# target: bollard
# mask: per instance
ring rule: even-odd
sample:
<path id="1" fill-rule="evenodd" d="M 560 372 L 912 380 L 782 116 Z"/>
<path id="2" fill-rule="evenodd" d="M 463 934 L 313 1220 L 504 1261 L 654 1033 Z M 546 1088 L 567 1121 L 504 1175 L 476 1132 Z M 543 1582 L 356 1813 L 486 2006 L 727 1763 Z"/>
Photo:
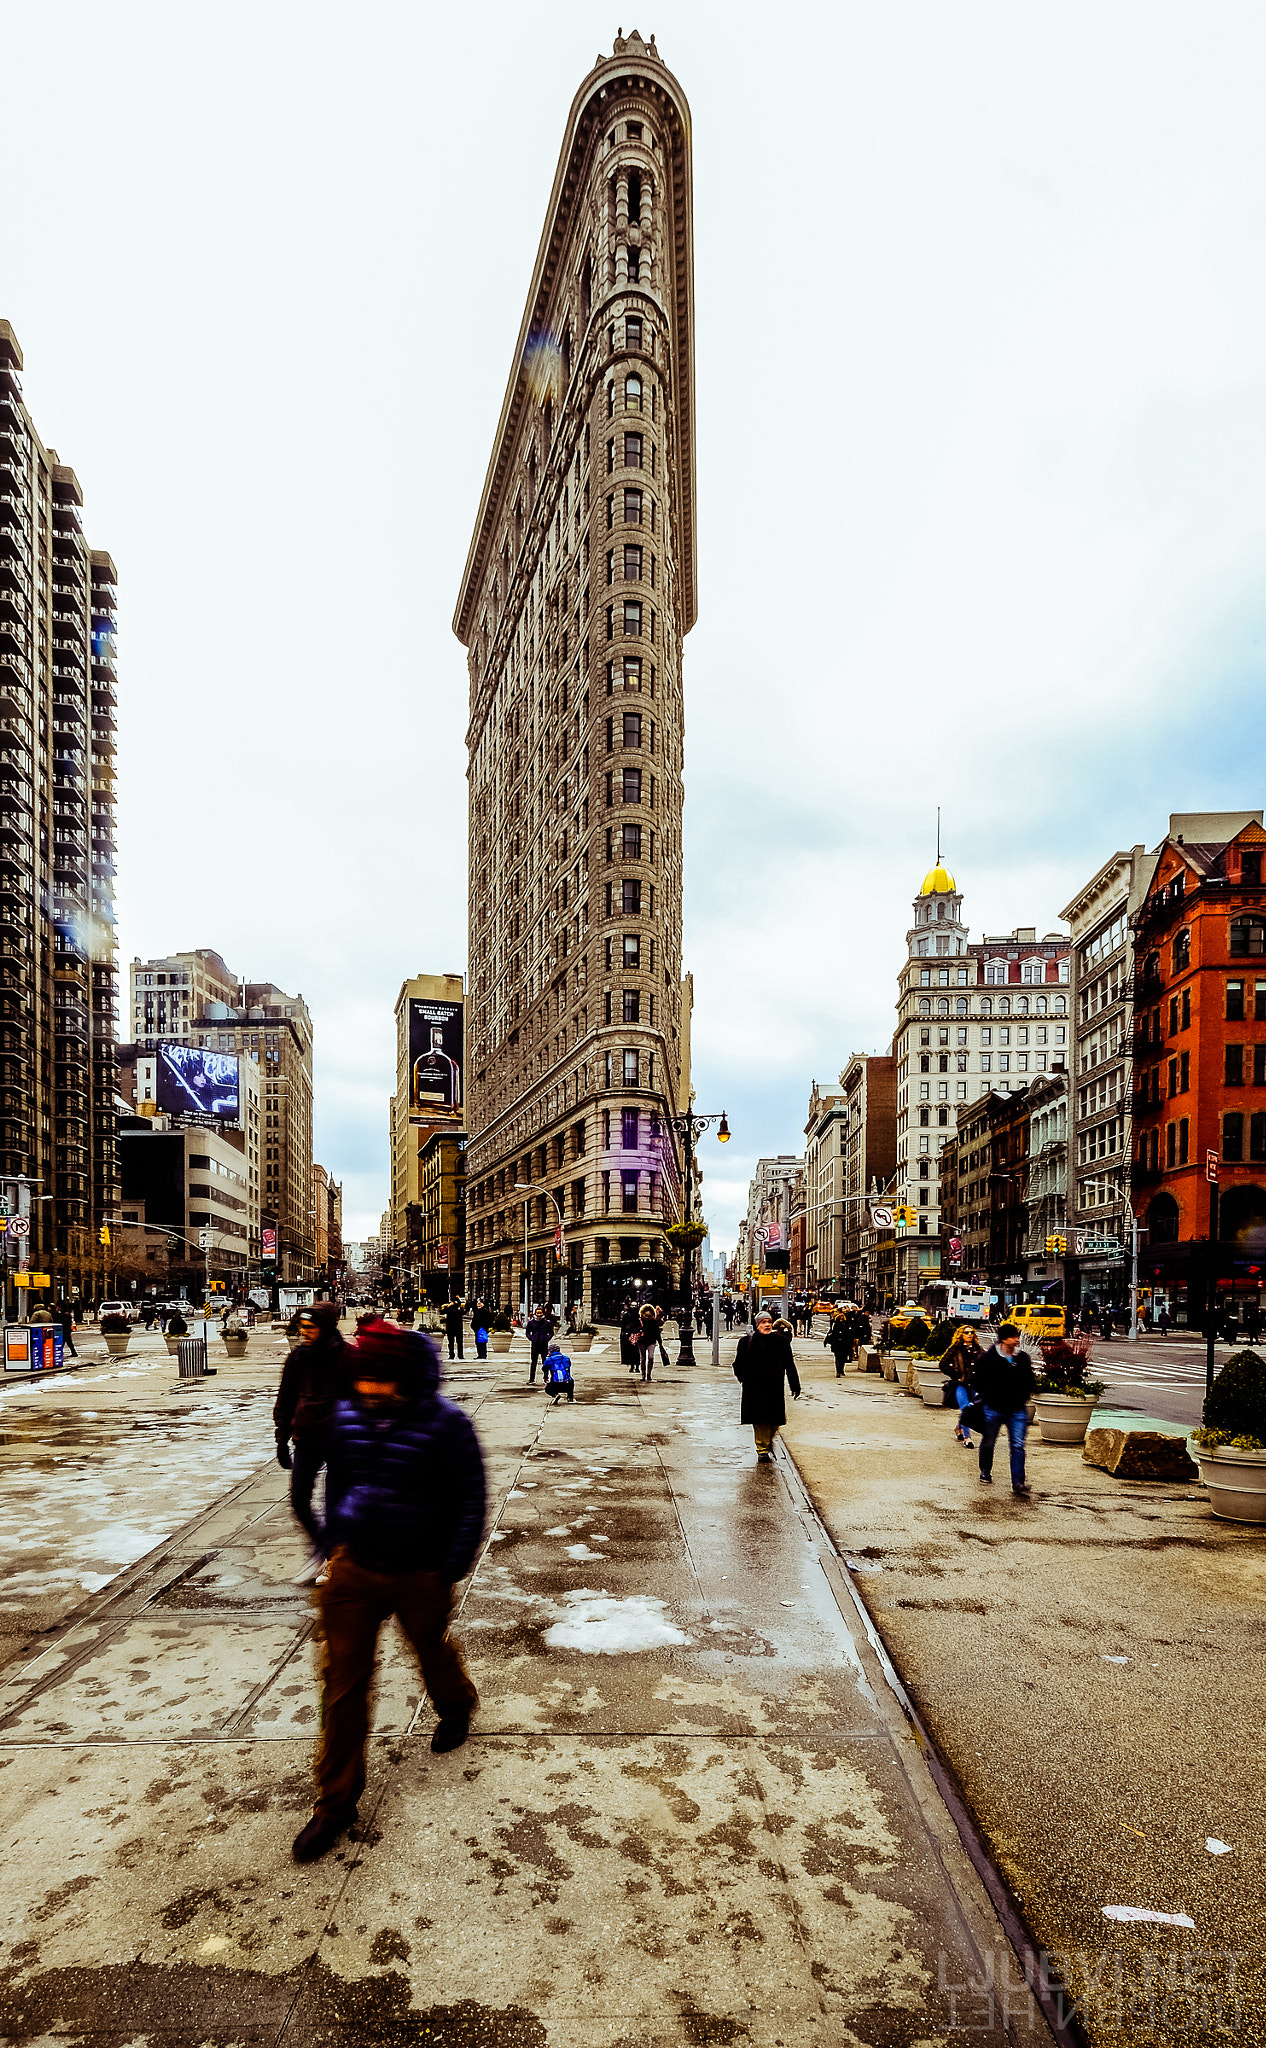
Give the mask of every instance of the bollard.
<path id="1" fill-rule="evenodd" d="M 179 1375 L 181 1379 L 191 1379 L 203 1376 L 206 1369 L 206 1343 L 202 1337 L 186 1336 L 178 1339 Z"/>

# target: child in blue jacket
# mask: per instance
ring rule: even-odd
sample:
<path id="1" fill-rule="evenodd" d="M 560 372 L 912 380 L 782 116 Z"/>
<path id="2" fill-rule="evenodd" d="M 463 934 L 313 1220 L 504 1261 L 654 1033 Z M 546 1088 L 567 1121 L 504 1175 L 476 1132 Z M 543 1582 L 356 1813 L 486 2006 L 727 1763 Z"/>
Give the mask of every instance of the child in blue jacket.
<path id="1" fill-rule="evenodd" d="M 569 1402 L 574 1403 L 574 1384 L 570 1359 L 562 1353 L 556 1341 L 551 1341 L 543 1366 L 543 1378 L 545 1387 L 552 1393 L 554 1406 L 565 1392 Z"/>

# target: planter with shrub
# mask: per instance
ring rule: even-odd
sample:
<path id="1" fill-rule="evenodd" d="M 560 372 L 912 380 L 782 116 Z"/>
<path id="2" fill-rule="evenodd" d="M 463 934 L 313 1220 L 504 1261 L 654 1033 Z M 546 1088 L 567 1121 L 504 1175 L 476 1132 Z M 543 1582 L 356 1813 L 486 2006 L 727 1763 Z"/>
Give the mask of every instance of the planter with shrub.
<path id="1" fill-rule="evenodd" d="M 1222 1519 L 1255 1524 L 1266 1524 L 1266 1363 L 1250 1348 L 1234 1353 L 1217 1376 L 1204 1404 L 1203 1425 L 1190 1439 L 1214 1514 Z"/>
<path id="2" fill-rule="evenodd" d="M 101 1318 L 99 1327 L 107 1345 L 108 1352 L 115 1356 L 122 1356 L 127 1352 L 131 1331 L 131 1325 L 126 1317 L 118 1314 L 108 1314 Z"/>
<path id="3" fill-rule="evenodd" d="M 597 1327 L 591 1323 L 578 1325 L 576 1330 L 568 1334 L 562 1340 L 564 1349 L 578 1354 L 586 1353 L 590 1350 L 594 1337 L 598 1334 Z"/>
<path id="4" fill-rule="evenodd" d="M 495 1354 L 504 1354 L 510 1350 L 513 1337 L 513 1321 L 507 1313 L 496 1313 L 491 1319 L 489 1325 L 489 1348 Z"/>
<path id="5" fill-rule="evenodd" d="M 1035 1413 L 1043 1442 L 1068 1446 L 1083 1445 L 1097 1404 L 1104 1390 L 1104 1383 L 1087 1378 L 1088 1339 L 1072 1344 L 1061 1337 L 1041 1343 L 1042 1366 L 1035 1398 Z"/>
<path id="6" fill-rule="evenodd" d="M 177 1356 L 179 1339 L 188 1334 L 188 1326 L 183 1316 L 177 1313 L 168 1317 L 165 1334 L 165 1342 L 169 1355 Z"/>

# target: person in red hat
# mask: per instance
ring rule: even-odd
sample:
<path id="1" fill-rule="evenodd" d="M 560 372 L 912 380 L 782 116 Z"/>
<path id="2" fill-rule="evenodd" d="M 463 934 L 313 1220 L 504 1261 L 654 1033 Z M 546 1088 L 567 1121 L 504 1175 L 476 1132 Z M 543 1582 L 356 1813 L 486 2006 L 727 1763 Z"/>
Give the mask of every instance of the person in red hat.
<path id="1" fill-rule="evenodd" d="M 464 1411 L 439 1395 L 441 1364 L 438 1349 L 426 1336 L 373 1319 L 361 1325 L 351 1354 L 351 1394 L 335 1406 L 326 1437 L 325 1542 L 329 1552 L 328 1579 L 317 1591 L 322 1633 L 322 1729 L 315 1766 L 317 1793 L 313 1816 L 293 1844 L 294 1859 L 303 1864 L 322 1857 L 354 1819 L 365 1782 L 364 1754 L 378 1633 L 393 1613 L 418 1654 L 423 1683 L 439 1718 L 430 1747 L 441 1754 L 464 1744 L 479 1696 L 448 1628 L 455 1584 L 471 1569 L 482 1537 L 486 1508 L 485 1468 L 476 1433 Z"/>

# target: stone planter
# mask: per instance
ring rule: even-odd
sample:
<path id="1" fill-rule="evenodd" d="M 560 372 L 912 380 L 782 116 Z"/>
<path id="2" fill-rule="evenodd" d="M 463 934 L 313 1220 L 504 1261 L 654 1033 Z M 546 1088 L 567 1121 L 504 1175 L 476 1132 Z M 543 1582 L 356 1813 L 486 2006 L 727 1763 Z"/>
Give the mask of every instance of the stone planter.
<path id="1" fill-rule="evenodd" d="M 1035 1415 L 1043 1443 L 1080 1447 L 1084 1443 L 1099 1397 L 1095 1396 L 1078 1397 L 1040 1393 L 1034 1397 Z"/>
<path id="2" fill-rule="evenodd" d="M 119 1334 L 106 1333 L 105 1340 L 110 1356 L 122 1356 L 126 1354 L 130 1340 L 130 1332 Z"/>
<path id="3" fill-rule="evenodd" d="M 892 1350 L 881 1354 L 883 1375 L 888 1382 L 896 1383 L 904 1380 L 910 1354 L 900 1350 Z"/>
<path id="4" fill-rule="evenodd" d="M 939 1409 L 944 1405 L 943 1396 L 947 1380 L 937 1364 L 924 1365 L 919 1363 L 915 1369 L 919 1388 L 925 1408 Z"/>
<path id="5" fill-rule="evenodd" d="M 591 1349 L 593 1338 L 591 1334 L 575 1333 L 569 1337 L 561 1340 L 567 1352 L 579 1354 L 586 1353 Z"/>
<path id="6" fill-rule="evenodd" d="M 175 1356 L 178 1355 L 178 1348 L 180 1340 L 179 1336 L 164 1333 L 164 1342 L 169 1355 Z"/>
<path id="7" fill-rule="evenodd" d="M 902 1380 L 902 1391 L 913 1398 L 921 1398 L 921 1389 L 918 1377 L 919 1367 L 913 1355 L 908 1353 Z"/>
<path id="8" fill-rule="evenodd" d="M 222 1333 L 221 1337 L 227 1356 L 231 1359 L 242 1359 L 246 1354 L 248 1339 L 248 1333 L 244 1332 Z"/>
<path id="9" fill-rule="evenodd" d="M 1222 1447 L 1210 1450 L 1192 1443 L 1192 1452 L 1199 1462 L 1201 1479 L 1208 1491 L 1211 1511 L 1220 1518 L 1243 1523 L 1266 1524 L 1266 1450 L 1245 1450 Z"/>
<path id="10" fill-rule="evenodd" d="M 504 1354 L 510 1350 L 513 1339 L 513 1332 L 490 1332 L 488 1341 L 490 1350 L 493 1354 Z"/>

